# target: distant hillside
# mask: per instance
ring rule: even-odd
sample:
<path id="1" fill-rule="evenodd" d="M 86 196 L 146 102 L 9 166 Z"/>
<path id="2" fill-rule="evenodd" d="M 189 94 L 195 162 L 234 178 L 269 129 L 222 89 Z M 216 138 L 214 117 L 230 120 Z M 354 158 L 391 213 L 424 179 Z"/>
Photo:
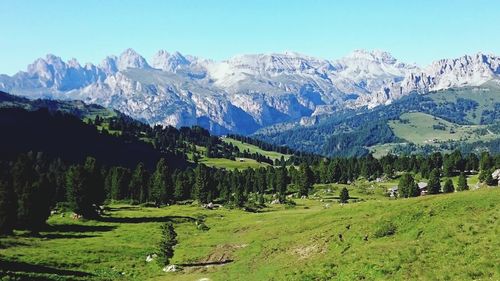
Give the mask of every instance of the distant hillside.
<path id="1" fill-rule="evenodd" d="M 87 104 L 81 101 L 65 101 L 41 99 L 32 100 L 25 98 L 13 95 L 0 91 L 0 108 L 23 108 L 27 110 L 36 110 L 42 108 L 46 108 L 50 111 L 61 111 L 76 116 L 81 119 L 89 118 L 93 119 L 98 115 L 104 118 L 108 118 L 118 116 L 125 116 L 118 111 L 93 104 Z"/>
<path id="2" fill-rule="evenodd" d="M 144 162 L 151 170 L 161 157 L 172 159 L 172 163 L 176 162 L 182 165 L 183 158 L 175 158 L 171 155 L 161 153 L 150 144 L 136 140 L 101 133 L 92 125 L 86 124 L 76 117 L 59 113 L 51 113 L 47 110 L 41 109 L 34 111 L 27 111 L 21 108 L 2 108 L 0 112 L 0 130 L 2 134 L 2 144 L 0 148 L 1 158 L 14 160 L 20 153 L 32 151 L 37 152 L 43 152 L 53 157 L 58 157 L 70 163 L 81 162 L 88 156 L 96 157 L 105 165 L 119 165 L 132 168 L 140 162 Z"/>
<path id="3" fill-rule="evenodd" d="M 272 166 L 280 161 L 297 161 L 299 156 L 286 155 L 278 152 L 292 152 L 287 148 L 274 146 L 248 137 L 234 136 L 244 138 L 247 142 L 256 143 L 265 149 L 230 138 L 221 138 L 210 134 L 208 130 L 198 127 L 183 127 L 178 129 L 170 126 L 165 127 L 149 125 L 133 119 L 117 111 L 78 101 L 31 100 L 0 92 L 0 128 L 6 135 L 3 141 L 5 145 L 1 148 L 6 158 L 14 159 L 20 152 L 35 151 L 42 151 L 56 157 L 61 157 L 70 162 L 80 162 L 87 156 L 93 156 L 103 160 L 104 164 L 131 167 L 142 161 L 151 169 L 160 156 L 170 159 L 174 167 L 185 167 L 187 159 L 194 164 L 198 161 L 208 166 L 229 169 L 242 169 Z"/>
<path id="4" fill-rule="evenodd" d="M 403 98 L 390 105 L 377 107 L 371 110 L 347 110 L 331 116 L 319 118 L 312 121 L 313 125 L 305 126 L 295 123 L 282 124 L 259 131 L 253 136 L 259 139 L 279 145 L 286 145 L 293 149 L 333 156 L 361 156 L 379 148 L 382 144 L 387 152 L 428 152 L 436 150 L 447 150 L 460 149 L 466 152 L 482 149 L 497 153 L 500 149 L 498 145 L 500 136 L 494 131 L 500 121 L 500 87 L 494 83 L 487 83 L 480 87 L 473 87 L 445 90 L 423 95 L 415 94 Z M 420 112 L 433 120 L 433 116 L 441 120 L 430 125 L 436 125 L 433 130 L 422 131 L 422 127 L 410 127 L 419 123 L 423 125 L 420 114 L 404 115 L 410 112 Z M 423 142 L 421 137 L 437 134 L 442 138 L 437 147 L 436 143 L 431 146 Z M 443 136 L 443 129 L 438 126 L 445 121 L 449 136 Z M 431 140 L 435 137 L 429 137 L 425 140 Z M 402 123 L 411 124 L 404 127 Z"/>

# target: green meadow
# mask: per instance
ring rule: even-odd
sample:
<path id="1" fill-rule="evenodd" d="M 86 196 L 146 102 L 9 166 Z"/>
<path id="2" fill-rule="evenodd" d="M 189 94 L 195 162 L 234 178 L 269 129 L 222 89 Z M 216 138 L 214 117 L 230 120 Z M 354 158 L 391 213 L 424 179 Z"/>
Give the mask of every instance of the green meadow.
<path id="1" fill-rule="evenodd" d="M 233 144 L 233 145 L 238 147 L 241 152 L 245 151 L 246 150 L 250 152 L 251 153 L 257 153 L 265 156 L 268 157 L 273 160 L 277 159 L 281 159 L 283 156 L 285 160 L 289 158 L 290 156 L 291 155 L 283 154 L 278 152 L 272 151 L 267 151 L 262 149 L 257 146 L 239 141 L 231 138 L 226 137 L 220 138 L 225 142 Z"/>
<path id="2" fill-rule="evenodd" d="M 357 182 L 351 185 L 316 185 L 310 199 L 295 199 L 296 205 L 270 205 L 256 213 L 226 208 L 208 210 L 196 205 L 176 205 L 158 208 L 120 204 L 109 204 L 105 217 L 98 221 L 74 220 L 68 215 L 55 214 L 48 219 L 49 228 L 38 237 L 31 237 L 19 231 L 13 236 L 0 238 L 0 256 L 3 280 L 409 280 L 500 280 L 500 274 L 500 208 L 500 189 L 484 187 L 476 190 L 408 199 L 390 200 L 383 192 L 396 182 L 379 183 Z M 146 262 L 146 256 L 154 252 L 160 239 L 160 224 L 171 220 L 178 235 L 172 263 L 183 267 L 180 272 L 164 272 L 156 262 Z M 336 200 L 339 191 L 343 186 L 348 186 L 353 202 L 341 206 Z M 202 219 L 210 229 L 206 231 L 198 229 L 194 221 Z"/>
<path id="3" fill-rule="evenodd" d="M 400 117 L 403 122 L 398 120 L 393 121 L 389 121 L 389 125 L 397 137 L 407 140 L 413 143 L 422 145 L 450 141 L 455 141 L 472 142 L 481 140 L 485 141 L 495 139 L 499 137 L 497 134 L 484 130 L 486 126 L 480 125 L 460 125 L 449 122 L 441 118 L 427 114 L 418 112 L 406 113 Z"/>

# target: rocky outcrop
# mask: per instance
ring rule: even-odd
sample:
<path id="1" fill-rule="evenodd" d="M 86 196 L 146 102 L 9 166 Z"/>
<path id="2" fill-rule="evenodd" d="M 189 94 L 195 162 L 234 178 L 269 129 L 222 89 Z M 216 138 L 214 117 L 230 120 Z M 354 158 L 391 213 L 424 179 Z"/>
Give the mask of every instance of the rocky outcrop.
<path id="1" fill-rule="evenodd" d="M 217 133 L 233 132 L 246 134 L 263 127 L 287 121 L 301 121 L 304 125 L 316 121 L 308 117 L 329 114 L 344 108 L 373 107 L 389 103 L 412 92 L 424 93 L 452 87 L 475 86 L 500 77 L 500 58 L 490 55 L 481 54 L 437 61 L 425 68 L 402 63 L 386 52 L 358 50 L 343 58 L 335 61 L 320 59 L 295 53 L 243 55 L 219 62 L 183 55 L 177 52 L 171 53 L 161 50 L 153 56 L 150 64 L 134 50 L 128 49 L 117 57 L 109 56 L 98 66 L 91 64 L 80 65 L 75 59 L 65 62 L 61 58 L 51 55 L 37 60 L 24 71 L 12 76 L 0 75 L 0 90 L 33 98 L 78 99 L 111 107 L 151 124 L 181 126 L 202 125 Z"/>

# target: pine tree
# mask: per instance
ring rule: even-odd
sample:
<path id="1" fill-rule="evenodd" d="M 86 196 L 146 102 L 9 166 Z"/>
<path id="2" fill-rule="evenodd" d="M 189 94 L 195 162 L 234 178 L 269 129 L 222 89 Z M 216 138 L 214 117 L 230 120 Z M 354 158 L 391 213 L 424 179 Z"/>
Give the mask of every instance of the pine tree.
<path id="1" fill-rule="evenodd" d="M 234 205 L 238 207 L 243 207 L 244 204 L 246 200 L 246 197 L 244 193 L 242 183 L 242 177 L 241 173 L 237 170 L 235 170 L 232 175 L 232 190 L 234 197 Z"/>
<path id="2" fill-rule="evenodd" d="M 12 184 L 6 181 L 0 181 L 0 235 L 7 234 L 11 234 L 15 226 L 17 217 L 16 208 L 16 200 Z"/>
<path id="3" fill-rule="evenodd" d="M 419 189 L 417 184 L 416 184 L 412 175 L 408 173 L 404 173 L 401 177 L 398 184 L 398 189 L 400 194 L 402 198 L 414 197 L 419 196 Z"/>
<path id="4" fill-rule="evenodd" d="M 201 164 L 199 164 L 195 170 L 195 182 L 194 195 L 197 200 L 201 203 L 208 203 L 209 181 L 209 177 L 207 169 L 205 165 Z"/>
<path id="5" fill-rule="evenodd" d="M 19 155 L 12 169 L 12 180 L 14 191 L 17 196 L 16 208 L 17 207 L 16 213 L 17 215 L 16 221 L 17 227 L 27 229 L 30 224 L 30 217 L 33 213 L 35 196 L 33 185 L 38 179 L 39 175 L 34 168 L 34 163 L 31 152 L 29 155 L 23 154 Z"/>
<path id="6" fill-rule="evenodd" d="M 275 170 L 274 170 L 276 174 L 276 180 L 275 180 L 277 188 L 278 196 L 278 200 L 282 203 L 286 202 L 285 201 L 287 190 L 287 185 L 288 181 L 287 176 L 287 172 L 286 167 L 283 166 L 279 168 Z"/>
<path id="7" fill-rule="evenodd" d="M 340 192 L 339 199 L 340 203 L 347 203 L 350 198 L 348 191 L 348 189 L 344 187 Z"/>
<path id="8" fill-rule="evenodd" d="M 31 203 L 32 209 L 29 216 L 29 223 L 26 228 L 37 234 L 46 224 L 46 221 L 50 215 L 50 200 L 52 195 L 50 183 L 46 175 L 41 175 L 39 179 L 32 186 L 31 192 L 32 194 L 33 202 Z"/>
<path id="9" fill-rule="evenodd" d="M 454 168 L 454 161 L 451 155 L 446 155 L 444 159 L 443 166 L 443 172 L 444 176 L 449 177 L 453 176 Z"/>
<path id="10" fill-rule="evenodd" d="M 488 169 L 481 169 L 479 173 L 478 178 L 480 182 L 486 182 L 488 180 L 489 174 L 490 174 Z"/>
<path id="11" fill-rule="evenodd" d="M 451 193 L 455 191 L 455 190 L 452 180 L 448 178 L 445 183 L 443 187 L 443 192 L 446 193 Z"/>
<path id="12" fill-rule="evenodd" d="M 130 198 L 134 201 L 140 202 L 142 203 L 146 202 L 148 197 L 149 177 L 147 171 L 144 167 L 144 163 L 139 163 L 136 167 L 131 177 L 130 184 L 129 182 Z"/>
<path id="13" fill-rule="evenodd" d="M 468 190 L 469 188 L 468 186 L 466 177 L 464 173 L 462 172 L 459 177 L 458 180 L 457 191 L 461 191 Z"/>
<path id="14" fill-rule="evenodd" d="M 176 239 L 177 235 L 173 226 L 171 222 L 167 222 L 161 226 L 161 239 L 159 244 L 158 257 L 158 262 L 161 266 L 168 265 L 170 261 L 174 254 L 174 247 L 177 243 Z"/>
<path id="15" fill-rule="evenodd" d="M 497 185 L 497 181 L 494 179 L 493 179 L 492 175 L 494 171 L 494 169 L 490 169 L 489 171 L 486 171 L 486 176 L 484 182 L 489 186 L 495 186 Z"/>
<path id="16" fill-rule="evenodd" d="M 67 195 L 70 206 L 75 213 L 80 214 L 85 217 L 92 218 L 96 217 L 97 215 L 96 211 L 93 205 L 93 196 L 89 191 L 91 182 L 88 174 L 86 170 L 83 166 L 79 165 L 72 165 L 68 170 L 66 175 L 67 187 Z"/>
<path id="17" fill-rule="evenodd" d="M 436 168 L 431 171 L 428 184 L 428 193 L 431 194 L 437 194 L 439 193 L 441 189 L 440 178 L 440 171 Z"/>
<path id="18" fill-rule="evenodd" d="M 168 199 L 172 199 L 167 197 L 167 191 L 170 187 L 170 182 L 169 184 L 170 178 L 168 172 L 168 168 L 165 159 L 161 158 L 156 165 L 156 169 L 151 178 L 150 200 L 154 201 L 157 206 L 159 206 L 164 203 L 166 203 Z"/>
<path id="19" fill-rule="evenodd" d="M 188 180 L 183 172 L 178 172 L 174 177 L 174 199 L 178 201 L 179 200 L 187 199 L 188 198 L 189 184 Z"/>
<path id="20" fill-rule="evenodd" d="M 121 167 L 111 167 L 105 181 L 105 190 L 109 190 L 109 195 L 108 197 L 114 200 L 119 200 L 126 199 L 129 195 L 129 187 L 131 175 L 129 169 Z"/>
<path id="21" fill-rule="evenodd" d="M 84 168 L 85 168 L 89 183 L 88 190 L 89 195 L 91 198 L 92 203 L 96 204 L 96 206 L 100 205 L 104 202 L 105 198 L 104 184 L 104 180 L 101 173 L 101 169 L 97 162 L 95 158 L 91 157 L 87 157 L 85 161 Z"/>
<path id="22" fill-rule="evenodd" d="M 307 196 L 309 192 L 309 191 L 312 187 L 313 181 L 313 175 L 311 170 L 308 164 L 304 162 L 300 165 L 299 188 L 299 196 Z"/>

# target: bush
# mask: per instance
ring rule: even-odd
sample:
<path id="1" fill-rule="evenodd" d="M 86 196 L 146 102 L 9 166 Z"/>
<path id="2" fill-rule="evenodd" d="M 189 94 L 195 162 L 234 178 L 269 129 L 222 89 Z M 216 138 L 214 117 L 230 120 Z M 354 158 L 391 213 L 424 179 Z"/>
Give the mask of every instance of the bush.
<path id="1" fill-rule="evenodd" d="M 374 236 L 378 238 L 388 236 L 394 235 L 396 232 L 397 228 L 392 222 L 388 221 L 383 221 L 379 223 L 376 230 L 374 234 Z"/>
<path id="2" fill-rule="evenodd" d="M 168 265 L 170 260 L 173 256 L 174 252 L 174 247 L 178 241 L 176 239 L 177 235 L 171 222 L 165 222 L 161 227 L 161 239 L 159 244 L 158 255 L 158 262 L 161 266 Z"/>
<path id="3" fill-rule="evenodd" d="M 204 231 L 208 231 L 210 229 L 205 223 L 206 216 L 204 215 L 197 215 L 196 218 L 195 224 L 197 228 L 198 229 Z"/>

